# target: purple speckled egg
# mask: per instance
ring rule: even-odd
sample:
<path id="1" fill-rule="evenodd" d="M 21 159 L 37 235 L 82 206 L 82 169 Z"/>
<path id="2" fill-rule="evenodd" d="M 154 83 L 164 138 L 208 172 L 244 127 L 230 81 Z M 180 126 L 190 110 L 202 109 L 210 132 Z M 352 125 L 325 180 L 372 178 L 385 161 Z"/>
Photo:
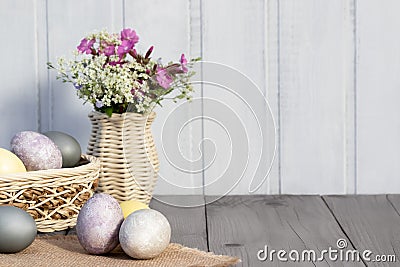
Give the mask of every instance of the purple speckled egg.
<path id="1" fill-rule="evenodd" d="M 18 133 L 12 138 L 11 143 L 11 148 L 12 152 L 18 156 L 24 164 L 28 172 L 29 171 L 33 171 L 51 169 L 57 169 L 62 167 L 62 155 L 60 151 L 53 141 L 46 136 L 36 132 L 30 131 L 23 131 Z"/>
<path id="2" fill-rule="evenodd" d="M 119 229 L 124 219 L 121 207 L 116 199 L 109 195 L 104 193 L 97 193 L 85 203 L 80 211 L 77 219 L 76 230 L 79 242 L 88 253 L 97 255 L 107 253 L 114 249 L 119 243 Z"/>

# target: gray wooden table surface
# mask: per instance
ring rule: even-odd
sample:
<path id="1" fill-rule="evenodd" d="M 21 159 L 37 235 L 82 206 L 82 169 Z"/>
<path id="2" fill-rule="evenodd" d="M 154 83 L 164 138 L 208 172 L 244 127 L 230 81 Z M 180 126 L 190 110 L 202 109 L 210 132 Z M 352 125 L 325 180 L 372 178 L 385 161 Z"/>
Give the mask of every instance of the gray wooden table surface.
<path id="1" fill-rule="evenodd" d="M 304 196 L 284 195 L 278 196 L 255 195 L 251 196 L 227 196 L 212 202 L 212 197 L 190 196 L 160 196 L 153 200 L 150 206 L 155 209 L 160 211 L 169 219 L 172 229 L 172 242 L 180 243 L 186 246 L 213 252 L 217 254 L 225 254 L 240 257 L 242 262 L 236 266 L 400 266 L 400 195 L 316 196 Z M 184 208 L 164 203 L 209 203 L 204 205 L 192 208 Z M 76 234 L 72 229 L 58 234 Z M 281 253 L 281 260 L 277 255 L 279 250 L 283 250 L 286 254 Z M 276 250 L 272 258 L 265 255 L 270 255 L 271 250 Z M 294 261 L 296 254 L 297 250 L 299 261 Z M 315 261 L 310 261 L 313 255 L 315 251 Z M 381 263 L 377 260 L 387 260 Z"/>

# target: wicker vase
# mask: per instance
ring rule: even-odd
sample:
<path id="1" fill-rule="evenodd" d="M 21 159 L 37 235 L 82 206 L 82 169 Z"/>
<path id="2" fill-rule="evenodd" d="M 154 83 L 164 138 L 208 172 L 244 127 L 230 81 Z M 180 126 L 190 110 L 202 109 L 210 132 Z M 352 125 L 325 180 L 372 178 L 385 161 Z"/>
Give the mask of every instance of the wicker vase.
<path id="1" fill-rule="evenodd" d="M 111 195 L 119 201 L 124 201 L 134 199 L 149 205 L 158 176 L 159 166 L 158 156 L 151 131 L 151 126 L 156 114 L 153 112 L 147 115 L 128 112 L 123 114 L 112 114 L 111 118 L 105 114 L 94 111 L 89 114 L 92 125 L 92 131 L 88 146 L 87 153 L 100 159 L 101 163 L 99 178 L 98 192 L 103 192 Z"/>

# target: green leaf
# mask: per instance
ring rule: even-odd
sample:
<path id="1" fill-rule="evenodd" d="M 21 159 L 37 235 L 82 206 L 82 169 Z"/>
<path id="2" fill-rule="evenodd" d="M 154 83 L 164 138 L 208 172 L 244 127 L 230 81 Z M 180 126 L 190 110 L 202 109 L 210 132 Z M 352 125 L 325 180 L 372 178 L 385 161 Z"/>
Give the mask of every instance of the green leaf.
<path id="1" fill-rule="evenodd" d="M 113 112 L 113 108 L 112 107 L 108 107 L 104 109 L 104 112 L 109 116 L 107 117 L 111 117 Z"/>

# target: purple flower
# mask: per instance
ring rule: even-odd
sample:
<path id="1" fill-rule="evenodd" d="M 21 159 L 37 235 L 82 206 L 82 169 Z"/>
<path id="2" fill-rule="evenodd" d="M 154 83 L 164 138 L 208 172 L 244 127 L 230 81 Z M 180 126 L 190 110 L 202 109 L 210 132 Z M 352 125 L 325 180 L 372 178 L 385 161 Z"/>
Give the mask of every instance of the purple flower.
<path id="1" fill-rule="evenodd" d="M 139 37 L 134 30 L 127 28 L 128 29 L 123 29 L 121 32 L 121 40 L 123 41 L 125 40 L 130 41 L 133 43 L 133 47 L 139 40 Z"/>
<path id="2" fill-rule="evenodd" d="M 117 52 L 119 57 L 122 58 L 125 54 L 130 52 L 133 48 L 134 47 L 134 43 L 133 42 L 128 40 L 124 40 L 118 48 Z"/>
<path id="3" fill-rule="evenodd" d="M 88 40 L 85 38 L 83 39 L 82 39 L 80 44 L 77 48 L 79 52 L 89 54 L 93 53 L 92 52 L 93 44 L 95 43 L 95 39 Z"/>
<path id="4" fill-rule="evenodd" d="M 73 84 L 76 89 L 79 90 L 81 89 L 83 85 L 79 85 L 78 83 L 75 83 Z"/>
<path id="5" fill-rule="evenodd" d="M 187 65 L 187 59 L 186 59 L 184 54 L 182 54 L 180 60 L 181 65 L 181 69 L 185 74 L 188 70 Z"/>
<path id="6" fill-rule="evenodd" d="M 167 69 L 162 68 L 158 68 L 157 71 L 156 75 L 156 79 L 160 86 L 164 88 L 165 89 L 169 88 L 173 81 L 172 77 L 170 76 L 166 70 Z"/>
<path id="7" fill-rule="evenodd" d="M 103 107 L 103 102 L 99 100 L 97 100 L 95 104 L 96 107 L 99 108 Z"/>
<path id="8" fill-rule="evenodd" d="M 106 56 L 110 56 L 115 54 L 115 47 L 114 45 L 110 45 L 106 47 L 105 46 L 103 53 L 104 51 L 104 55 Z"/>

